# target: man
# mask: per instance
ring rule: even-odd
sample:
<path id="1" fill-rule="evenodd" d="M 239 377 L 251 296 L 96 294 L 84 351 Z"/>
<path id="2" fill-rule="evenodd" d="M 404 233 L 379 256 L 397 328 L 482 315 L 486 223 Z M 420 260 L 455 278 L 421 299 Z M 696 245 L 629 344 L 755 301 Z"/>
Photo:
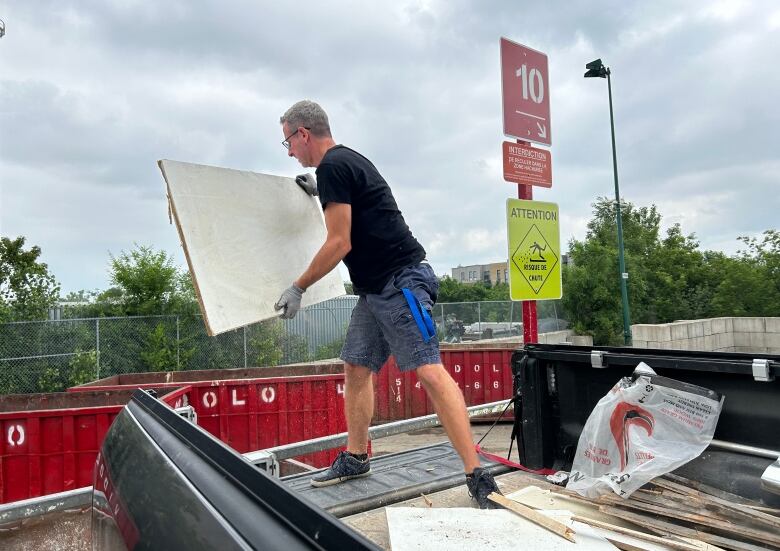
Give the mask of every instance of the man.
<path id="1" fill-rule="evenodd" d="M 345 408 L 348 430 L 347 449 L 340 453 L 330 468 L 312 479 L 312 486 L 325 486 L 371 474 L 367 455 L 368 429 L 373 413 L 374 396 L 372 374 L 379 371 L 392 352 L 401 371 L 415 371 L 453 445 L 463 462 L 469 493 L 485 509 L 488 505 L 487 495 L 498 489 L 492 476 L 481 468 L 473 443 L 470 425 L 462 393 L 441 363 L 437 337 L 420 322 L 430 311 L 437 297 L 438 281 L 430 265 L 425 262 L 425 251 L 411 233 L 386 182 L 368 159 L 333 140 L 325 111 L 313 101 L 299 101 L 280 118 L 287 154 L 297 159 L 303 167 L 316 167 L 317 182 L 310 174 L 297 177 L 296 182 L 311 195 L 319 194 L 327 230 L 327 238 L 307 268 L 281 296 L 275 307 L 285 319 L 295 317 L 305 290 L 332 270 L 343 260 L 349 271 L 358 302 L 353 311 L 341 356 L 345 363 Z"/>

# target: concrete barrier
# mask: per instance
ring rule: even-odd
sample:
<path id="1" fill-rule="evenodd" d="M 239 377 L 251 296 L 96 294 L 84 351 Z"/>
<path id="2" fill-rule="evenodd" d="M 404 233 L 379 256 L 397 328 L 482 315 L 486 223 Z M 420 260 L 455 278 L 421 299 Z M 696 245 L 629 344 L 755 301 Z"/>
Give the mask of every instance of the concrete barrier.
<path id="1" fill-rule="evenodd" d="M 729 352 L 780 353 L 780 317 L 726 317 L 720 318 L 693 320 L 680 320 L 666 324 L 632 324 L 633 346 L 639 348 L 675 349 Z"/>

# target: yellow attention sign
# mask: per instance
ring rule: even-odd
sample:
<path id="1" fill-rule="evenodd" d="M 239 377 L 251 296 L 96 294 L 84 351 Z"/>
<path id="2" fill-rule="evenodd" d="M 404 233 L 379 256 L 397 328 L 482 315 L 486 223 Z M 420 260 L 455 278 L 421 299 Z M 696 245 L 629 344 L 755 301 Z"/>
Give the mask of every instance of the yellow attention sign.
<path id="1" fill-rule="evenodd" d="M 509 249 L 510 297 L 514 301 L 559 299 L 562 295 L 560 251 L 559 216 L 558 204 L 553 203 L 514 199 L 508 199 L 506 204 L 507 212 L 507 225 Z"/>

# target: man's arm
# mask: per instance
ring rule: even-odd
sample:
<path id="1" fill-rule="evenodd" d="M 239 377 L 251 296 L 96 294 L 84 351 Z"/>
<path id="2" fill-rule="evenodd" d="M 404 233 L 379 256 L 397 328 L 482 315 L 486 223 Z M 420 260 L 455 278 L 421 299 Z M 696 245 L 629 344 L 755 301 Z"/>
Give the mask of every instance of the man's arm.
<path id="1" fill-rule="evenodd" d="M 325 242 L 316 254 L 307 269 L 294 283 L 302 289 L 306 289 L 333 270 L 351 249 L 351 204 L 329 202 L 324 210 L 324 215 L 327 232 L 327 237 Z"/>

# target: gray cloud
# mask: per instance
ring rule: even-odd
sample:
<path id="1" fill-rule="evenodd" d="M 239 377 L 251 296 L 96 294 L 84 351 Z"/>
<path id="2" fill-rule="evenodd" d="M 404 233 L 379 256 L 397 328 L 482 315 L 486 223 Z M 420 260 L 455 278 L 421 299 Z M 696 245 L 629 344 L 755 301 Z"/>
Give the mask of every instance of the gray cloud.
<path id="1" fill-rule="evenodd" d="M 736 251 L 736 236 L 775 227 L 778 208 L 778 78 L 773 63 L 780 53 L 780 10 L 770 1 L 695 4 L 670 0 L 648 3 L 616 1 L 546 3 L 445 1 L 362 3 L 343 0 L 305 6 L 268 2 L 77 2 L 40 0 L 2 8 L 9 32 L 0 42 L 0 232 L 24 235 L 43 248 L 44 256 L 66 290 L 106 286 L 107 250 L 116 253 L 139 241 L 168 249 L 183 262 L 175 232 L 167 223 L 163 184 L 154 161 L 167 158 L 291 175 L 301 170 L 280 146 L 279 115 L 293 102 L 308 96 L 327 108 L 337 139 L 366 153 L 390 181 L 403 212 L 440 274 L 455 265 L 498 260 L 506 256 L 504 204 L 517 187 L 502 180 L 501 167 L 501 116 L 498 41 L 502 35 L 547 53 L 550 61 L 554 187 L 534 190 L 536 199 L 560 203 L 563 241 L 583 237 L 593 200 L 613 191 L 606 81 L 582 78 L 584 63 L 600 56 L 611 66 L 622 196 L 640 205 L 657 203 L 667 224 L 679 222 L 686 233 L 695 232 L 705 248 Z"/>

